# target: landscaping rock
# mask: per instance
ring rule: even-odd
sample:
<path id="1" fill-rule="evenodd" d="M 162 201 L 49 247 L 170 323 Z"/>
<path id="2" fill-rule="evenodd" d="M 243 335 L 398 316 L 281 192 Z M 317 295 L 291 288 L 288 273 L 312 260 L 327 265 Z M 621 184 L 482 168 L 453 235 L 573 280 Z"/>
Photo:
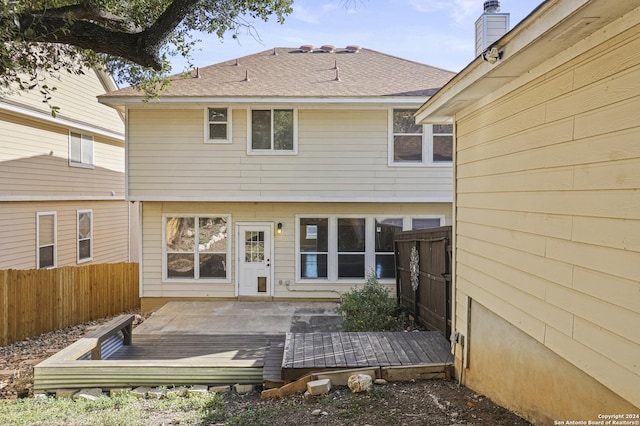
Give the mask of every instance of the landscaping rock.
<path id="1" fill-rule="evenodd" d="M 71 398 L 79 391 L 76 389 L 57 389 L 55 393 L 57 398 Z"/>
<path id="2" fill-rule="evenodd" d="M 83 389 L 73 395 L 73 399 L 76 400 L 82 399 L 87 400 L 96 400 L 104 395 L 102 389 L 98 388 L 91 388 L 89 389 Z"/>
<path id="3" fill-rule="evenodd" d="M 349 377 L 348 382 L 348 386 L 350 390 L 354 393 L 364 392 L 370 390 L 372 386 L 372 377 L 368 375 L 364 374 L 357 374 Z"/>
<path id="4" fill-rule="evenodd" d="M 132 395 L 138 398 L 146 398 L 147 396 L 147 394 L 150 390 L 150 388 L 146 387 L 137 387 L 131 391 Z"/>
<path id="5" fill-rule="evenodd" d="M 313 396 L 322 395 L 326 394 L 330 391 L 331 387 L 331 379 L 320 379 L 318 380 L 311 381 L 307 383 L 307 391 Z"/>
<path id="6" fill-rule="evenodd" d="M 209 392 L 212 393 L 219 394 L 226 393 L 230 392 L 231 388 L 231 387 L 227 385 L 228 386 L 213 386 L 209 387 Z"/>
<path id="7" fill-rule="evenodd" d="M 249 384 L 235 384 L 234 386 L 234 390 L 237 394 L 242 395 L 247 394 L 252 392 L 254 388 L 254 386 Z"/>
<path id="8" fill-rule="evenodd" d="M 191 395 L 208 393 L 210 391 L 209 390 L 208 386 L 204 385 L 194 385 L 190 388 L 186 390 L 187 395 Z"/>
<path id="9" fill-rule="evenodd" d="M 376 379 L 374 382 L 375 385 L 386 385 L 388 382 L 384 379 Z"/>

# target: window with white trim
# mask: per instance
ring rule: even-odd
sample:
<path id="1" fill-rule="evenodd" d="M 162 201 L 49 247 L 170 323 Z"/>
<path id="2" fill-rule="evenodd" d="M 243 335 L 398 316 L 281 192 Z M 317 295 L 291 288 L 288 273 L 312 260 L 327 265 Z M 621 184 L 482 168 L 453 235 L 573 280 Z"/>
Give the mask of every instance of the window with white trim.
<path id="1" fill-rule="evenodd" d="M 433 162 L 452 162 L 453 154 L 453 124 L 432 124 L 432 142 L 433 140 L 432 158 Z"/>
<path id="2" fill-rule="evenodd" d="M 69 165 L 80 167 L 94 167 L 94 141 L 92 136 L 71 132 L 69 138 Z"/>
<path id="3" fill-rule="evenodd" d="M 253 109 L 249 111 L 249 143 L 248 147 L 249 153 L 256 153 L 267 154 L 271 153 L 284 154 L 295 154 L 297 150 L 297 110 L 293 109 L 275 109 Z"/>
<path id="4" fill-rule="evenodd" d="M 92 235 L 93 227 L 93 221 L 92 210 L 77 210 L 77 262 L 80 263 L 92 260 L 93 249 L 93 239 Z"/>
<path id="5" fill-rule="evenodd" d="M 227 216 L 196 216 L 168 215 L 164 218 L 164 278 L 169 280 L 173 279 L 188 280 L 229 280 L 230 242 L 228 231 L 231 219 Z"/>
<path id="6" fill-rule="evenodd" d="M 404 230 L 421 229 L 440 226 L 444 223 L 444 216 L 420 216 L 373 216 L 359 215 L 349 216 L 325 215 L 309 216 L 298 216 L 296 227 L 297 237 L 296 241 L 298 280 L 305 281 L 317 281 L 338 282 L 342 280 L 356 280 L 365 279 L 368 271 L 373 270 L 377 278 L 384 280 L 395 279 L 394 241 L 396 234 Z"/>
<path id="7" fill-rule="evenodd" d="M 450 163 L 452 159 L 453 137 L 453 124 L 420 125 L 415 123 L 414 115 L 417 110 L 413 109 L 393 109 L 390 113 L 389 126 L 390 130 L 389 147 L 389 165 L 425 165 L 441 163 Z"/>
<path id="8" fill-rule="evenodd" d="M 57 225 L 57 216 L 56 212 L 36 212 L 37 225 L 36 235 L 37 239 L 36 246 L 37 244 L 36 263 L 38 269 L 56 267 Z"/>
<path id="9" fill-rule="evenodd" d="M 205 143 L 232 143 L 231 134 L 231 109 L 224 107 L 211 107 L 206 109 L 206 136 Z"/>

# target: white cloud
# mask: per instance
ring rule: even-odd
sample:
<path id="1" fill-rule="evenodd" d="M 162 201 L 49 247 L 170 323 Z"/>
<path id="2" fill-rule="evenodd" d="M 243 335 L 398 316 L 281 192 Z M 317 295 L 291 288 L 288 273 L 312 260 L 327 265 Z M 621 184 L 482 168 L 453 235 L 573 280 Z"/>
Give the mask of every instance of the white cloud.
<path id="1" fill-rule="evenodd" d="M 412 8 L 418 12 L 423 13 L 429 13 L 442 12 L 446 13 L 458 23 L 461 23 L 471 16 L 478 15 L 482 12 L 482 3 L 478 0 L 455 0 L 451 1 L 435 0 L 409 0 L 409 3 Z"/>

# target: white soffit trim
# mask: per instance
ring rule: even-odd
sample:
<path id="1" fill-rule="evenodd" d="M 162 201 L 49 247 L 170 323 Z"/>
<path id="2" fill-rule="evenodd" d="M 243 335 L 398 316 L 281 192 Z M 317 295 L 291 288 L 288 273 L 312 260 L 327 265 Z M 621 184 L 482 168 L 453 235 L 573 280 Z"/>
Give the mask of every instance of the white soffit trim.
<path id="1" fill-rule="evenodd" d="M 423 124 L 434 123 L 450 120 L 452 116 L 470 106 L 481 98 L 500 91 L 516 79 L 523 84 L 539 76 L 541 64 L 573 46 L 580 44 L 586 45 L 588 40 L 605 27 L 626 14 L 638 8 L 637 2 L 609 2 L 601 0 L 547 0 L 512 30 L 495 43 L 503 53 L 501 60 L 493 65 L 479 57 L 472 62 L 423 105 L 416 115 L 416 120 Z"/>
<path id="2" fill-rule="evenodd" d="M 48 123 L 73 129 L 82 132 L 90 133 L 117 140 L 124 141 L 124 133 L 120 133 L 111 131 L 90 125 L 58 117 L 53 117 L 49 114 L 23 107 L 18 105 L 0 102 L 0 110 L 15 114 L 17 114 Z"/>
<path id="3" fill-rule="evenodd" d="M 244 98 L 238 97 L 162 97 L 154 99 L 147 99 L 143 97 L 122 97 L 103 95 L 98 98 L 100 103 L 114 106 L 128 104 L 141 104 L 150 106 L 162 104 L 195 104 L 199 105 L 216 104 L 234 104 L 269 105 L 276 104 L 299 105 L 391 105 L 422 105 L 429 96 L 417 97 L 397 96 L 365 98 L 349 97 L 328 98 L 312 97 L 307 98 L 293 97 L 248 97 Z"/>
<path id="4" fill-rule="evenodd" d="M 0 202 L 13 201 L 27 202 L 36 201 L 46 201 L 50 202 L 63 201 L 124 201 L 127 199 L 123 196 L 0 196 Z"/>
<path id="5" fill-rule="evenodd" d="M 214 198 L 192 197 L 176 197 L 141 195 L 142 196 L 129 195 L 128 201 L 157 202 L 244 202 L 279 203 L 361 203 L 453 203 L 453 195 L 440 197 L 434 197 L 412 198 L 411 197 L 385 198 L 361 197 L 363 198 L 347 198 L 329 197 L 325 198 L 319 197 L 299 197 L 295 196 L 285 197 L 226 197 Z"/>

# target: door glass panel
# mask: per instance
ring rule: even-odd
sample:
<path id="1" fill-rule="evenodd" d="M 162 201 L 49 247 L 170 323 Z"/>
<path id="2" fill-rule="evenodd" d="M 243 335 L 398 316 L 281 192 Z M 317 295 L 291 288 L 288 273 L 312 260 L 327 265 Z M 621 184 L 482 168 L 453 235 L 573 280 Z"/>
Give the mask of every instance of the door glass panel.
<path id="1" fill-rule="evenodd" d="M 245 231 L 245 263 L 258 263 L 264 261 L 264 231 Z"/>

